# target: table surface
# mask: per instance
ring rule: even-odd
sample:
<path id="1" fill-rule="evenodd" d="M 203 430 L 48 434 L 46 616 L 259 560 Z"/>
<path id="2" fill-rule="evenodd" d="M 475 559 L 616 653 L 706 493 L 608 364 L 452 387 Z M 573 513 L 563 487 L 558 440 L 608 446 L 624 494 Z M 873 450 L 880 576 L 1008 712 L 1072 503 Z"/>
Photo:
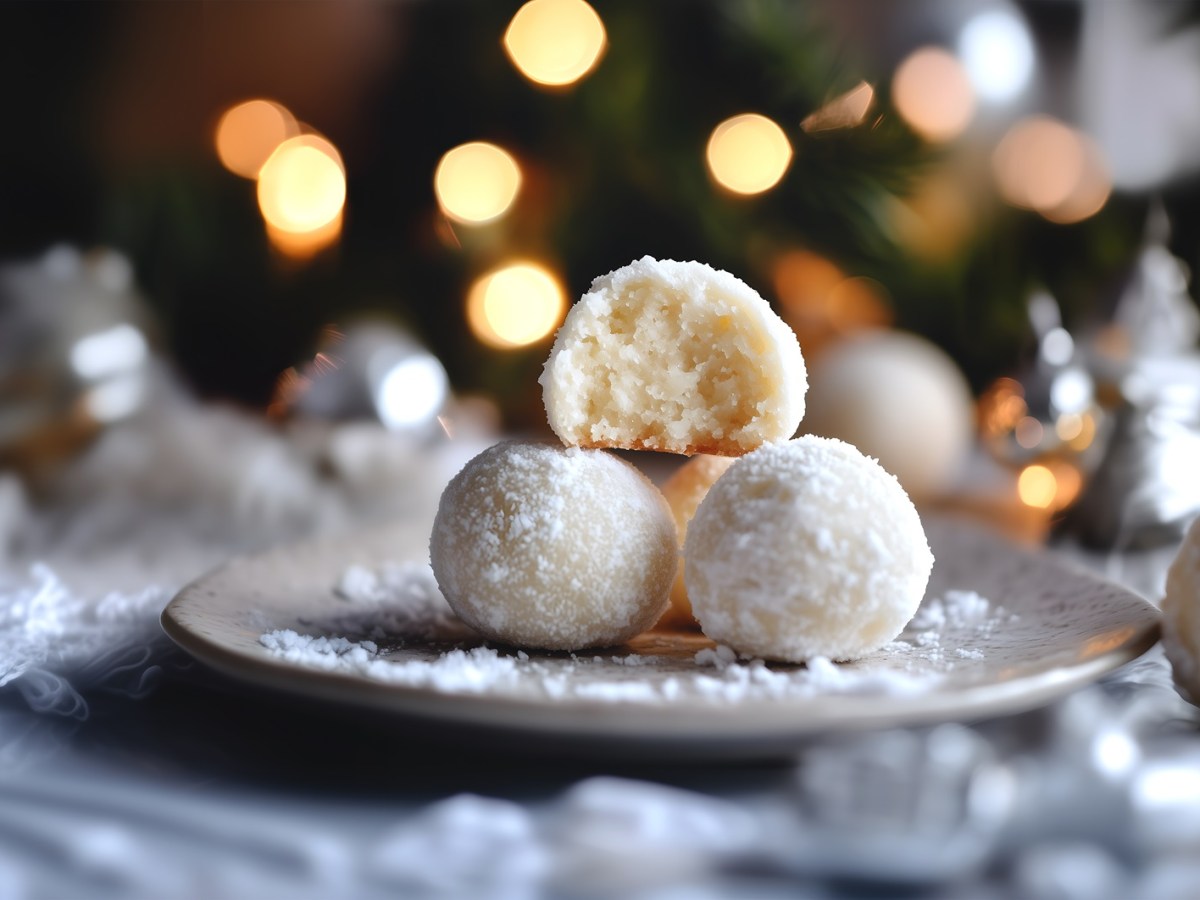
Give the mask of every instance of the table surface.
<path id="1" fill-rule="evenodd" d="M 1042 710 L 974 723 L 813 739 L 794 758 L 740 764 L 560 757 L 532 744 L 518 748 L 491 746 L 474 734 L 441 731 L 256 690 L 206 670 L 173 648 L 155 626 L 122 681 L 97 679 L 79 659 L 66 675 L 49 666 L 6 680 L 0 643 L 0 898 L 453 896 L 838 897 L 842 896 L 1195 898 L 1200 879 L 1200 786 L 1190 806 L 1171 806 L 1172 820 L 1149 820 L 1126 802 L 1130 781 L 1157 760 L 1179 770 L 1178 794 L 1200 784 L 1200 712 L 1175 695 L 1161 650 Z M 49 570 L 61 578 L 61 598 L 162 607 L 175 589 L 241 547 L 236 536 L 167 514 L 144 522 L 133 508 L 128 529 L 108 523 L 111 541 L 82 553 L 65 522 L 39 549 L 50 570 L 30 569 L 31 559 L 13 556 L 0 567 L 0 611 L 16 597 L 34 597 Z M 1172 553 L 1100 558 L 1059 548 L 1154 600 Z M 905 794 L 905 828 L 897 830 L 896 806 L 859 809 L 848 819 L 831 785 L 858 770 Z M 1025 825 L 1016 832 L 964 816 L 962 798 L 1003 782 L 1041 785 L 1005 808 Z M 884 796 L 883 789 L 850 794 L 859 801 Z"/>

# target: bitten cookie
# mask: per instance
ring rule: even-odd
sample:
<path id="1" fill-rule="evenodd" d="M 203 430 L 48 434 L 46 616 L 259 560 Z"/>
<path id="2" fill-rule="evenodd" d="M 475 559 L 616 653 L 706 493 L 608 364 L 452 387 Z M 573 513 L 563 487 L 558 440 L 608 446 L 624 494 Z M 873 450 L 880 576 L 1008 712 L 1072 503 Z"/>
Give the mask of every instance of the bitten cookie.
<path id="1" fill-rule="evenodd" d="M 604 451 L 512 442 L 495 445 L 471 460 L 443 491 L 431 536 L 430 561 L 440 589 L 457 615 L 488 639 L 529 648 L 568 650 L 619 644 L 649 628 L 665 609 L 678 558 L 676 533 L 669 508 L 659 491 L 635 467 Z"/>
<path id="2" fill-rule="evenodd" d="M 805 436 L 788 442 L 766 446 L 742 458 L 712 486 L 689 525 L 684 551 L 686 586 L 694 613 L 706 635 L 745 655 L 798 663 L 818 656 L 847 661 L 874 651 L 896 637 L 918 609 L 934 562 L 917 511 L 894 477 L 850 445 L 836 440 Z"/>
<path id="3" fill-rule="evenodd" d="M 767 443 L 791 438 L 803 416 L 807 382 L 804 362 L 794 333 L 753 289 L 732 275 L 698 262 L 660 261 L 646 257 L 595 280 L 590 289 L 572 308 L 557 335 L 540 380 L 549 425 L 566 445 L 738 456 Z"/>

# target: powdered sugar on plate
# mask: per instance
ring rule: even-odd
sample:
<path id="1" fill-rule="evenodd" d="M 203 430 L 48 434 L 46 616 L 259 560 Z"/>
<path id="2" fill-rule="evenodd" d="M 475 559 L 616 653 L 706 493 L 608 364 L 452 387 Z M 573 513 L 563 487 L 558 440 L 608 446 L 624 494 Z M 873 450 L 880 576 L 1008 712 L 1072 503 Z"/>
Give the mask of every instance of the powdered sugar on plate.
<path id="1" fill-rule="evenodd" d="M 937 687 L 949 672 L 983 662 L 987 637 L 1015 618 L 974 591 L 951 590 L 927 599 L 902 636 L 879 652 L 850 664 L 817 657 L 800 666 L 768 664 L 756 659 L 739 659 L 734 651 L 696 634 L 651 632 L 612 652 L 596 654 L 544 653 L 489 646 L 456 618 L 440 594 L 427 566 L 409 564 L 373 570 L 353 565 L 343 573 L 334 592 L 346 605 L 305 633 L 286 628 L 263 633 L 258 642 L 272 656 L 300 667 L 365 678 L 382 683 L 449 694 L 483 694 L 545 701 L 651 705 L 684 702 L 719 705 L 848 694 L 897 696 L 920 693 Z"/>

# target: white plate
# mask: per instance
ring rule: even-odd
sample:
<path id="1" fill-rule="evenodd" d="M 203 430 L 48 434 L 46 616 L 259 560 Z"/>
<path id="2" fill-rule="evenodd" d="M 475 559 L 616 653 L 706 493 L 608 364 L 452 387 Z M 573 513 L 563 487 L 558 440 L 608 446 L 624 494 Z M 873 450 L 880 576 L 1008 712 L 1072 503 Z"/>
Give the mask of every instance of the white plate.
<path id="1" fill-rule="evenodd" d="M 1157 641 L 1159 612 L 1138 596 L 1051 555 L 1023 549 L 992 534 L 953 520 L 929 518 L 925 524 L 937 560 L 918 622 L 928 626 L 950 591 L 974 591 L 989 601 L 978 615 L 951 616 L 939 629 L 910 627 L 898 642 L 862 661 L 814 672 L 799 667 L 736 664 L 726 670 L 696 662 L 696 652 L 713 645 L 699 634 L 649 634 L 622 648 L 580 653 L 578 656 L 499 650 L 512 664 L 511 678 L 465 688 L 391 681 L 378 675 L 393 664 L 431 665 L 442 659 L 442 648 L 425 642 L 380 640 L 381 654 L 373 672 L 325 671 L 268 651 L 259 638 L 266 632 L 285 629 L 308 635 L 366 637 L 378 607 L 363 611 L 334 590 L 350 565 L 379 567 L 402 560 L 426 560 L 427 529 L 398 526 L 355 537 L 286 547 L 256 557 L 235 560 L 188 586 L 166 608 L 161 619 L 168 634 L 187 652 L 235 679 L 299 695 L 393 714 L 420 727 L 435 724 L 463 727 L 490 737 L 545 740 L 590 752 L 671 752 L 708 757 L 766 756 L 798 746 L 807 737 L 841 730 L 977 719 L 1034 708 L 1135 658 Z M 970 603 L 949 610 L 971 613 Z"/>

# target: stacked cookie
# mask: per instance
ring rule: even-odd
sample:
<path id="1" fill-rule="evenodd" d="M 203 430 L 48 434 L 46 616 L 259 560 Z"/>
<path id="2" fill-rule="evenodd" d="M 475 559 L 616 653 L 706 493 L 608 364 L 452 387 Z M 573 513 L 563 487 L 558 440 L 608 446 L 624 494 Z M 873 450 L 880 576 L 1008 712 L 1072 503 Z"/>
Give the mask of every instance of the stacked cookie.
<path id="1" fill-rule="evenodd" d="M 498 444 L 470 462 L 443 493 L 431 539 L 431 561 L 441 589 L 457 614 L 488 638 L 524 647 L 570 650 L 621 643 L 654 623 L 670 605 L 674 622 L 696 618 L 707 635 L 745 654 L 795 663 L 818 655 L 850 660 L 894 639 L 918 607 L 933 562 L 917 513 L 895 479 L 848 444 L 811 437 L 790 440 L 803 416 L 807 374 L 795 335 L 760 296 L 736 277 L 700 263 L 659 261 L 647 257 L 598 279 L 567 315 L 540 379 L 550 426 L 564 445 Z M 663 487 L 669 502 L 636 468 L 605 451 L 610 448 L 698 454 Z"/>

